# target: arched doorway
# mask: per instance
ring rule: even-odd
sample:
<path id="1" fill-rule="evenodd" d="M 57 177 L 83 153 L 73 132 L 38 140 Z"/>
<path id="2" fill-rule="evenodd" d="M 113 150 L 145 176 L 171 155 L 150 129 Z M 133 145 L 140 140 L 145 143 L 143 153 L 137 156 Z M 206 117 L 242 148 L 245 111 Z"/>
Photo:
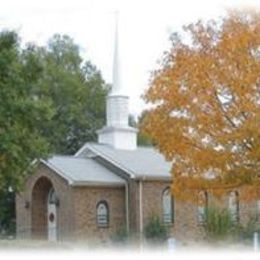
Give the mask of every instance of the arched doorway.
<path id="1" fill-rule="evenodd" d="M 37 239 L 47 239 L 53 241 L 57 240 L 57 203 L 56 194 L 53 186 L 50 180 L 46 177 L 40 177 L 36 182 L 33 188 L 32 193 L 32 238 Z"/>

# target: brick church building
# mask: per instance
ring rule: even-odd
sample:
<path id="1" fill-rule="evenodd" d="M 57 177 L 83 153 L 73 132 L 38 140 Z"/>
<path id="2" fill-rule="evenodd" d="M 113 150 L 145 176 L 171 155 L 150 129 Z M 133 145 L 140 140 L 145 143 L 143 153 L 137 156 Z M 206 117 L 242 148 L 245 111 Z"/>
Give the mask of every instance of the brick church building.
<path id="1" fill-rule="evenodd" d="M 172 179 L 170 174 L 171 163 L 165 161 L 164 157 L 154 147 L 137 147 L 137 129 L 128 126 L 128 97 L 122 87 L 119 62 L 118 44 L 116 39 L 115 44 L 113 72 L 113 87 L 107 98 L 106 115 L 106 126 L 98 130 L 98 143 L 87 143 L 73 156 L 54 156 L 46 160 L 40 160 L 37 165 L 36 173 L 30 176 L 26 182 L 24 190 L 16 196 L 17 236 L 21 238 L 31 238 L 55 240 L 72 240 L 97 239 L 108 240 L 123 229 L 132 233 L 141 234 L 152 216 L 158 216 L 168 228 L 170 234 L 180 239 L 190 239 L 201 237 L 203 233 L 201 223 L 206 206 L 207 192 L 200 194 L 205 203 L 197 205 L 179 202 L 171 195 L 170 188 Z M 229 194 L 225 202 L 232 212 L 232 214 L 242 222 L 247 220 L 249 215 L 259 209 L 255 205 L 239 203 L 239 191 L 234 191 Z"/>

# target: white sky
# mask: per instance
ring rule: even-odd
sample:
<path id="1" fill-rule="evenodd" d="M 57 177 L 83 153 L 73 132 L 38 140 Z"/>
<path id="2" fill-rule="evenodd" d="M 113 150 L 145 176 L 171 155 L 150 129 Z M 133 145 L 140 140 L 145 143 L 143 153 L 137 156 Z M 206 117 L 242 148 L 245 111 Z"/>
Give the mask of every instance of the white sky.
<path id="1" fill-rule="evenodd" d="M 254 0 L 153 0 L 55 0 L 44 0 L 40 1 L 32 0 L 0 0 L 0 29 L 16 29 L 24 42 L 34 42 L 40 45 L 45 44 L 50 37 L 55 33 L 67 34 L 73 38 L 75 42 L 81 46 L 83 57 L 92 61 L 101 71 L 105 80 L 110 84 L 112 80 L 113 48 L 114 34 L 114 11 L 118 10 L 120 14 L 120 30 L 121 60 L 123 83 L 130 97 L 130 112 L 137 115 L 145 106 L 140 96 L 147 87 L 150 74 L 156 67 L 156 62 L 161 56 L 163 52 L 169 48 L 169 38 L 170 32 L 181 30 L 181 26 L 191 22 L 195 22 L 200 18 L 204 19 L 217 18 L 225 13 L 226 9 L 232 7 L 260 7 L 260 0 Z"/>

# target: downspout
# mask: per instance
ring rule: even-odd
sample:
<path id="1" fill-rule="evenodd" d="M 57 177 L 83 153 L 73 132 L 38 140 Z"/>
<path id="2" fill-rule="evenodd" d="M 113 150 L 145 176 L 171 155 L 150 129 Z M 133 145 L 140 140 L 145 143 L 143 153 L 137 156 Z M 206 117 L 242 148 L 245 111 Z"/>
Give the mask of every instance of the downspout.
<path id="1" fill-rule="evenodd" d="M 127 181 L 125 184 L 125 197 L 126 213 L 125 211 L 126 217 L 126 230 L 128 235 L 129 233 L 129 185 Z"/>
<path id="2" fill-rule="evenodd" d="M 142 245 L 143 237 L 143 184 L 140 178 L 139 185 L 139 223 L 140 227 L 139 225 L 140 231 L 140 239 Z"/>

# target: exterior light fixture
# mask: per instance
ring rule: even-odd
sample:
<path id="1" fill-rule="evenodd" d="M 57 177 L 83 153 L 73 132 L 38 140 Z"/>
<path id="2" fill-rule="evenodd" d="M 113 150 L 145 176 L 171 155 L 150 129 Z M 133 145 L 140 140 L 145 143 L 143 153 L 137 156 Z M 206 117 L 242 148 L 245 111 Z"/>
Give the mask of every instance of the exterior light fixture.
<path id="1" fill-rule="evenodd" d="M 29 201 L 25 201 L 24 207 L 27 209 L 31 208 L 30 207 L 30 202 Z"/>

